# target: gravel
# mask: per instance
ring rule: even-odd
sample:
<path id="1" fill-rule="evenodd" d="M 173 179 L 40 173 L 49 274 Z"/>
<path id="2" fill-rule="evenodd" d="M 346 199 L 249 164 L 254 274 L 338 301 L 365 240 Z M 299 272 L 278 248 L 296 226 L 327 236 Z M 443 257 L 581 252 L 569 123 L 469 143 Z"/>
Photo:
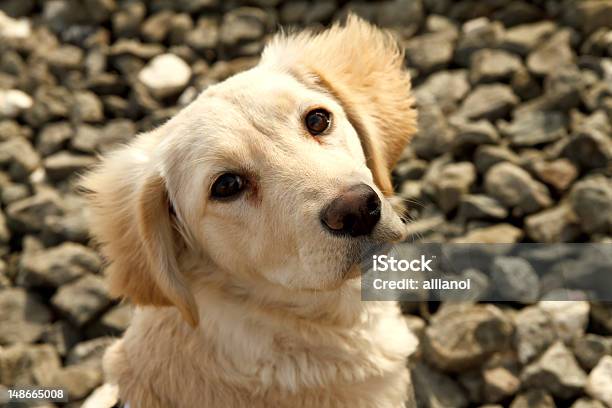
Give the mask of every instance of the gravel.
<path id="1" fill-rule="evenodd" d="M 73 190 L 78 176 L 98 161 L 98 155 L 132 139 L 135 134 L 155 128 L 208 87 L 255 64 L 266 40 L 280 25 L 319 28 L 351 11 L 394 31 L 406 53 L 419 115 L 419 130 L 394 170 L 394 183 L 408 210 L 410 238 L 428 242 L 483 243 L 612 242 L 612 14 L 610 0 L 449 1 L 445 0 L 314 1 L 262 0 L 223 2 L 216 0 L 105 0 L 71 1 L 6 0 L 0 3 L 0 323 L 0 381 L 1 385 L 62 383 L 75 402 L 65 406 L 82 407 L 97 407 L 95 399 L 112 398 L 116 390 L 102 384 L 101 357 L 114 336 L 120 336 L 130 322 L 132 307 L 109 297 L 103 279 L 104 264 L 87 232 L 88 211 Z M 542 296 L 552 299 L 549 275 L 541 276 L 534 262 L 554 263 L 556 255 L 532 255 L 526 262 L 505 253 L 494 258 L 496 274 L 489 277 L 476 267 L 459 270 L 477 286 L 468 302 L 445 301 L 428 309 L 403 304 L 409 324 L 423 341 L 410 362 L 418 407 L 547 407 L 600 408 L 612 405 L 612 307 L 599 303 L 539 301 Z M 598 277 L 569 263 L 550 272 L 577 281 Z M 473 303 L 497 291 L 522 302 L 493 305 Z M 610 280 L 601 272 L 602 285 Z"/>

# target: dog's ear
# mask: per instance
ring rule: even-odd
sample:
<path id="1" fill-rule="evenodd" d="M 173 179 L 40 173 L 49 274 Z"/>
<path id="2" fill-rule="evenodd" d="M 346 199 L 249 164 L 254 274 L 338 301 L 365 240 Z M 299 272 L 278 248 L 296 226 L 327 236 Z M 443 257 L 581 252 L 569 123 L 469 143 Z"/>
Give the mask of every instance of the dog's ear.
<path id="1" fill-rule="evenodd" d="M 130 146 L 113 153 L 104 159 L 99 167 L 85 177 L 81 184 L 91 204 L 91 234 L 101 243 L 103 253 L 110 263 L 107 269 L 108 279 L 111 295 L 128 297 L 133 303 L 140 305 L 176 306 L 186 320 L 192 327 L 198 326 L 199 316 L 195 301 L 179 269 L 176 256 L 177 236 L 163 178 L 155 171 L 148 168 L 149 164 L 142 161 L 143 154 L 136 147 Z"/>
<path id="2" fill-rule="evenodd" d="M 319 34 L 304 32 L 293 35 L 279 34 L 264 50 L 261 64 L 281 67 L 306 84 L 323 89 L 334 97 L 343 107 L 349 120 L 359 135 L 368 165 L 372 172 L 376 183 L 384 194 L 391 195 L 393 191 L 390 174 L 404 147 L 416 130 L 416 113 L 410 91 L 410 76 L 404 68 L 404 53 L 390 33 L 380 30 L 354 15 L 349 15 L 344 25 L 337 24 Z"/>

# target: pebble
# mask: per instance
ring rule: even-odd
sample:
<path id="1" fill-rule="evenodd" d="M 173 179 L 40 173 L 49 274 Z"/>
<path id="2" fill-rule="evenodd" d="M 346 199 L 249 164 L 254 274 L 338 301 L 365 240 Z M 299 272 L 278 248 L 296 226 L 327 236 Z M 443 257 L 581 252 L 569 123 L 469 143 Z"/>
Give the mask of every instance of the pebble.
<path id="1" fill-rule="evenodd" d="M 573 210 L 578 217 L 578 221 L 585 232 L 590 233 L 612 231 L 612 181 L 602 175 L 597 175 L 577 182 L 570 193 L 570 202 Z"/>
<path id="2" fill-rule="evenodd" d="M 429 325 L 426 329 L 423 341 L 425 356 L 430 363 L 445 371 L 460 371 L 475 367 L 485 361 L 492 353 L 506 349 L 509 345 L 509 337 L 513 330 L 512 324 L 497 307 L 490 305 L 449 305 L 434 315 Z"/>
<path id="3" fill-rule="evenodd" d="M 26 287 L 49 286 L 57 288 L 63 285 L 81 277 L 88 273 L 96 273 L 100 271 L 102 266 L 102 261 L 99 255 L 91 249 L 85 246 L 70 242 L 66 242 L 58 246 L 44 250 L 25 254 L 21 257 L 19 268 L 18 283 Z"/>
<path id="4" fill-rule="evenodd" d="M 177 94 L 186 88 L 191 76 L 191 68 L 182 59 L 172 54 L 164 54 L 153 58 L 138 74 L 139 79 L 156 98 L 162 98 Z"/>
<path id="5" fill-rule="evenodd" d="M 509 81 L 522 67 L 521 59 L 518 56 L 502 50 L 494 50 L 484 49 L 475 52 L 471 57 L 470 62 L 470 82 L 474 84 Z"/>
<path id="6" fill-rule="evenodd" d="M 536 306 L 528 306 L 517 312 L 514 318 L 514 322 L 516 329 L 514 335 L 514 346 L 516 350 L 519 361 L 523 364 L 529 363 L 537 357 L 555 341 L 557 337 L 551 316 L 542 309 Z"/>
<path id="7" fill-rule="evenodd" d="M 51 311 L 44 305 L 38 297 L 25 291 L 23 288 L 7 288 L 0 290 L 0 345 L 8 345 L 18 343 L 31 343 L 37 341 L 43 333 L 46 324 L 50 323 L 52 316 Z"/>
<path id="8" fill-rule="evenodd" d="M 511 145 L 518 147 L 530 147 L 554 142 L 567 136 L 566 124 L 564 116 L 558 112 L 538 112 L 527 112 L 521 115 L 515 116 L 512 122 L 498 124 L 502 136 L 508 139 Z"/>
<path id="9" fill-rule="evenodd" d="M 528 214 L 536 212 L 551 205 L 552 202 L 546 187 L 532 178 L 526 171 L 511 163 L 503 162 L 495 165 L 489 169 L 485 176 L 485 190 L 490 196 L 494 197 L 507 207 L 512 208 L 515 213 Z"/>
<path id="10" fill-rule="evenodd" d="M 538 276 L 529 262 L 521 258 L 515 257 L 496 257 L 493 263 L 491 278 L 495 289 L 504 301 L 514 301 L 522 303 L 531 303 L 538 299 L 539 291 L 538 292 L 539 284 Z"/>
<path id="11" fill-rule="evenodd" d="M 468 406 L 468 401 L 460 386 L 453 381 L 450 377 L 436 371 L 422 363 L 416 363 L 411 370 L 411 375 L 414 386 L 415 394 L 418 406 L 431 407 L 453 407 L 460 408 Z"/>
<path id="12" fill-rule="evenodd" d="M 476 86 L 468 96 L 464 100 L 459 111 L 460 114 L 468 119 L 473 120 L 483 119 L 494 120 L 505 117 L 519 101 L 518 97 L 513 93 L 511 87 L 501 84 L 486 84 Z"/>
<path id="13" fill-rule="evenodd" d="M 587 377 L 576 361 L 572 353 L 564 346 L 562 342 L 556 342 L 548 348 L 540 358 L 526 367 L 521 374 L 521 379 L 525 387 L 542 389 L 559 398 L 568 399 L 580 393 L 587 382 Z"/>
<path id="14" fill-rule="evenodd" d="M 51 299 L 51 304 L 70 320 L 74 324 L 81 327 L 99 315 L 111 304 L 111 301 L 102 278 L 94 275 L 85 275 L 77 280 L 62 286 Z"/>
<path id="15" fill-rule="evenodd" d="M 612 406 L 612 356 L 604 356 L 599 362 L 595 368 L 590 372 L 586 386 L 586 390 L 587 394 L 609 406 Z"/>
<path id="16" fill-rule="evenodd" d="M 22 91 L 17 89 L 0 89 L 0 119 L 9 118 L 14 118 L 18 116 L 23 112 L 31 108 L 33 104 L 33 100 L 29 95 Z"/>

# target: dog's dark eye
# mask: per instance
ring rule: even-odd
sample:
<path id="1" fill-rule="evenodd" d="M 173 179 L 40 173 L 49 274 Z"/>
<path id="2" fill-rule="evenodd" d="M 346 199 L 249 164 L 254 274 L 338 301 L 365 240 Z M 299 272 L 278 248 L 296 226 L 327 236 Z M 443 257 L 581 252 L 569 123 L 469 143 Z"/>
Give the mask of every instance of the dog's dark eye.
<path id="1" fill-rule="evenodd" d="M 327 130 L 331 123 L 331 113 L 324 109 L 319 108 L 308 112 L 305 118 L 305 124 L 307 128 L 311 135 L 315 136 L 320 134 Z"/>
<path id="2" fill-rule="evenodd" d="M 245 183 L 244 179 L 240 176 L 235 174 L 229 173 L 225 173 L 218 177 L 214 183 L 211 190 L 211 197 L 216 198 L 228 198 L 233 196 L 239 193 L 244 189 Z"/>

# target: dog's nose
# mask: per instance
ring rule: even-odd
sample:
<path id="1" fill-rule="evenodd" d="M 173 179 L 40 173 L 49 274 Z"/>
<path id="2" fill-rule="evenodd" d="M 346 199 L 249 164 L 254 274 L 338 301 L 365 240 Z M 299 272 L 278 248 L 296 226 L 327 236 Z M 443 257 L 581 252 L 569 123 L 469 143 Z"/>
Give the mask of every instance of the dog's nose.
<path id="1" fill-rule="evenodd" d="M 327 229 L 335 233 L 344 234 L 348 234 L 354 237 L 365 235 L 370 233 L 380 219 L 381 207 L 381 202 L 377 194 L 372 188 L 365 184 L 359 184 L 352 187 L 341 195 L 336 198 L 329 204 L 325 207 L 321 213 L 321 222 Z"/>

